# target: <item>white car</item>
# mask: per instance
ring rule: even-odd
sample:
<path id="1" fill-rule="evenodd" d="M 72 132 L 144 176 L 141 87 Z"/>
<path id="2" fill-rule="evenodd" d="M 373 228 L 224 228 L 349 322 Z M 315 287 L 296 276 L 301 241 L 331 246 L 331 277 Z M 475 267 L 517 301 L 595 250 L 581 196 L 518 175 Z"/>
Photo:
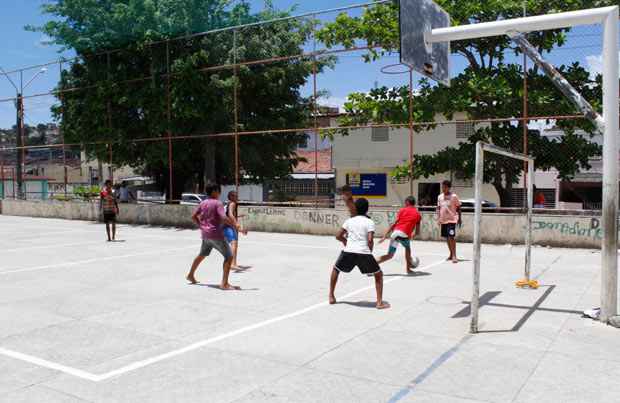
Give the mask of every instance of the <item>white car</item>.
<path id="1" fill-rule="evenodd" d="M 166 204 L 166 196 L 164 193 L 148 191 L 137 191 L 137 204 Z"/>
<path id="2" fill-rule="evenodd" d="M 207 195 L 203 194 L 185 193 L 182 194 L 180 205 L 197 205 L 207 198 Z"/>

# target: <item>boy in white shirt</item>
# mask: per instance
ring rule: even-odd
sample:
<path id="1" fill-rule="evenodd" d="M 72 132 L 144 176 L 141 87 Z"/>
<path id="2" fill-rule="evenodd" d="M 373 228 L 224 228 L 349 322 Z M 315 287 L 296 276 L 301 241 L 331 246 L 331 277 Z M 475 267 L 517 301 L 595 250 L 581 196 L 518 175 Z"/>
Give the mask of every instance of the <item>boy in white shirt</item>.
<path id="1" fill-rule="evenodd" d="M 336 235 L 336 239 L 343 243 L 345 247 L 334 266 L 331 276 L 330 282 L 329 303 L 336 304 L 336 299 L 334 293 L 340 272 L 349 273 L 357 266 L 362 274 L 370 275 L 374 275 L 377 296 L 376 309 L 386 309 L 391 306 L 382 300 L 383 288 L 383 275 L 379 266 L 372 253 L 374 245 L 374 238 L 375 226 L 373 221 L 366 216 L 370 205 L 366 199 L 362 198 L 355 201 L 355 209 L 357 215 L 345 221 L 342 227 Z"/>

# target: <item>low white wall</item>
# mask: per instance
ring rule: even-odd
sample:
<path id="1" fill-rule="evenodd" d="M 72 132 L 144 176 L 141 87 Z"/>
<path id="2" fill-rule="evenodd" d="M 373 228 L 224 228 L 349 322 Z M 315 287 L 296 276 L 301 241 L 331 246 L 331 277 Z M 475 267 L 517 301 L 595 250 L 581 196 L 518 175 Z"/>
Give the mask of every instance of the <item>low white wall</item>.
<path id="1" fill-rule="evenodd" d="M 258 231 L 328 235 L 333 235 L 349 216 L 347 210 L 259 207 L 242 207 L 239 214 L 245 214 L 244 225 L 250 230 Z M 535 215 L 533 219 L 533 243 L 539 245 L 578 248 L 599 248 L 603 236 L 599 218 L 592 216 L 569 216 Z M 489 213 L 482 216 L 482 239 L 484 243 L 509 244 L 524 244 L 525 216 L 518 214 Z M 441 241 L 440 228 L 434 213 L 422 213 L 422 224 L 417 239 L 429 241 Z M 369 215 L 375 222 L 379 234 L 383 234 L 395 220 L 397 210 L 373 210 Z M 457 232 L 457 240 L 471 243 L 473 235 L 473 214 L 464 213 L 463 218 L 463 225 Z"/>
<path id="2" fill-rule="evenodd" d="M 239 214 L 244 215 L 243 222 L 248 230 L 257 231 L 309 234 L 320 235 L 333 235 L 348 217 L 348 212 L 343 210 L 266 207 L 240 207 Z M 533 221 L 533 242 L 538 245 L 579 248 L 599 248 L 602 238 L 600 218 L 592 216 L 564 215 L 535 215 Z M 31 201 L 3 200 L 1 212 L 6 215 L 55 218 L 97 221 L 100 217 L 98 203 L 87 203 L 52 201 Z M 192 227 L 191 215 L 194 207 L 177 205 L 148 205 L 120 204 L 119 222 L 131 224 Z M 519 244 L 524 242 L 525 215 L 490 213 L 484 215 L 482 225 L 483 243 Z M 440 230 L 434 213 L 422 213 L 421 231 L 417 239 L 424 240 L 441 241 Z M 376 224 L 378 233 L 382 235 L 394 221 L 396 216 L 397 210 L 374 210 L 369 214 Z M 458 231 L 457 240 L 467 242 L 472 241 L 473 225 L 473 214 L 465 213 L 463 217 L 463 226 Z"/>
<path id="3" fill-rule="evenodd" d="M 75 220 L 98 221 L 101 217 L 98 202 L 89 203 L 83 202 L 45 201 L 45 202 L 10 200 L 3 200 L 1 213 L 7 215 L 52 218 Z M 194 226 L 191 217 L 194 207 L 178 205 L 164 205 L 156 204 L 150 205 L 128 204 L 120 204 L 120 212 L 117 222 L 131 224 L 188 227 Z"/>

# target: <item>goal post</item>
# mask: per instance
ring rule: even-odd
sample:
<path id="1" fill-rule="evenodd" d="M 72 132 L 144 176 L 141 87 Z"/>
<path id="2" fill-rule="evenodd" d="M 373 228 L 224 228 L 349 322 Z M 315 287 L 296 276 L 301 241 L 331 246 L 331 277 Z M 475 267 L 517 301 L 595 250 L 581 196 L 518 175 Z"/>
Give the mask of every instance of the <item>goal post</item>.
<path id="1" fill-rule="evenodd" d="M 517 153 L 486 143 L 480 141 L 476 143 L 475 182 L 475 205 L 474 226 L 473 249 L 473 281 L 471 305 L 471 322 L 470 329 L 471 333 L 478 333 L 478 328 L 479 314 L 480 280 L 481 246 L 482 241 L 481 236 L 482 208 L 483 197 L 482 192 L 484 184 L 484 169 L 485 153 L 495 154 L 514 159 L 523 161 L 527 163 L 527 172 L 526 176 L 527 188 L 526 194 L 527 204 L 527 208 L 524 240 L 525 244 L 524 279 L 518 283 L 526 285 L 532 285 L 530 276 L 531 270 L 532 219 L 533 203 L 534 158 L 523 154 Z"/>

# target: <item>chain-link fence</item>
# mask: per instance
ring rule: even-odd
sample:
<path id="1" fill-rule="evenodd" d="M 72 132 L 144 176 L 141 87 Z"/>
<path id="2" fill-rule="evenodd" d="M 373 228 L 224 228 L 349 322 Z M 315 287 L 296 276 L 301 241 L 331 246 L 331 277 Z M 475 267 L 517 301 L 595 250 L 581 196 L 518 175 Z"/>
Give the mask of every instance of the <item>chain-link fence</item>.
<path id="1" fill-rule="evenodd" d="M 350 184 L 355 195 L 370 197 L 374 205 L 400 205 L 409 194 L 417 197 L 420 206 L 435 206 L 442 179 L 450 179 L 463 200 L 473 199 L 474 145 L 479 140 L 536 157 L 535 187 L 538 206 L 551 209 L 601 209 L 601 138 L 531 61 L 525 59 L 514 44 L 501 44 L 499 53 L 492 50 L 496 43 L 479 41 L 479 51 L 453 44 L 451 89 L 434 85 L 400 63 L 395 32 L 357 32 L 365 17 L 390 20 L 397 27 L 396 6 L 391 2 L 381 2 L 293 17 L 272 14 L 270 21 L 245 22 L 235 27 L 150 42 L 126 42 L 116 49 L 91 49 L 72 58 L 4 73 L 17 84 L 17 96 L 4 87 L 0 107 L 15 112 L 16 124 L 7 120 L 0 135 L 0 198 L 95 200 L 103 181 L 112 178 L 123 201 L 147 203 L 197 203 L 209 182 L 237 189 L 245 203 L 285 205 L 338 206 L 337 188 Z M 600 100 L 601 29 L 590 25 L 546 37 L 541 33 L 528 34 L 546 56 L 598 108 Z M 523 165 L 497 160 L 486 163 L 490 184 L 484 198 L 497 207 L 508 208 L 524 206 Z M 42 71 L 57 78 L 55 88 L 40 88 L 35 77 Z M 545 50 L 545 40 L 556 44 Z"/>

